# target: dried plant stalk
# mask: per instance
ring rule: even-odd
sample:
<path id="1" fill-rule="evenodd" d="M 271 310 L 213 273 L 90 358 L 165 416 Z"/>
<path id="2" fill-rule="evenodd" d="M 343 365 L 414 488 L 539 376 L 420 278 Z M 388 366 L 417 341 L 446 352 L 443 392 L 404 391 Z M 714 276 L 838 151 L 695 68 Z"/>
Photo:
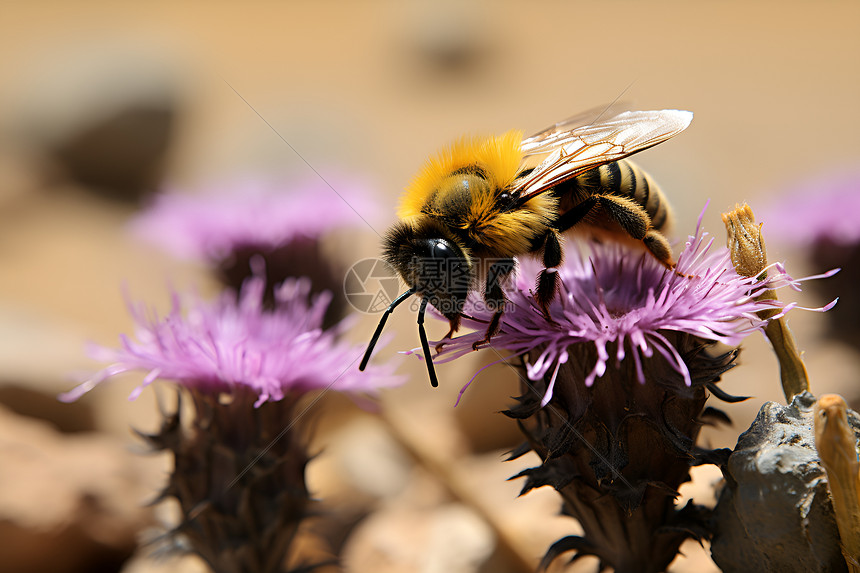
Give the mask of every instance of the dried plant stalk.
<path id="1" fill-rule="evenodd" d="M 855 443 L 855 437 L 847 418 L 847 405 L 842 397 L 834 394 L 828 394 L 821 397 L 816 404 L 814 421 L 815 433 L 815 445 L 827 474 L 839 531 L 842 542 L 842 551 L 850 571 L 854 573 L 860 572 L 860 464 Z"/>

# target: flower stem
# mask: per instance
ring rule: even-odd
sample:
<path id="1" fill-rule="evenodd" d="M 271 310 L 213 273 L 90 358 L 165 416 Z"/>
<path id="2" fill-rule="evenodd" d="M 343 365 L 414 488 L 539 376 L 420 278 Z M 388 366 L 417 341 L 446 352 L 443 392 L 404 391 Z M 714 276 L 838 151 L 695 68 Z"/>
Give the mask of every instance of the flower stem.
<path id="1" fill-rule="evenodd" d="M 773 348 L 780 365 L 780 375 L 782 386 L 787 403 L 791 403 L 793 397 L 809 389 L 809 381 L 805 365 L 801 358 L 792 334 L 787 324 L 785 317 L 769 321 L 765 329 L 765 333 Z M 765 295 L 774 291 L 768 291 Z"/>

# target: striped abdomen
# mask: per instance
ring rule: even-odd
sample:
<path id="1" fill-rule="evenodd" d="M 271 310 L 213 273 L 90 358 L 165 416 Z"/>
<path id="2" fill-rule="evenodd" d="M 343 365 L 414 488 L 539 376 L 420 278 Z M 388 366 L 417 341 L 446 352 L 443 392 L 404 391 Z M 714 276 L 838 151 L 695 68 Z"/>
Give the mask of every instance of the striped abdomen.
<path id="1" fill-rule="evenodd" d="M 586 198 L 596 194 L 608 194 L 628 198 L 643 208 L 650 218 L 651 227 L 659 231 L 664 231 L 670 228 L 672 220 L 671 209 L 665 197 L 651 177 L 634 163 L 625 158 L 590 170 L 572 180 L 561 185 L 556 191 L 562 198 L 562 211 L 571 208 Z"/>

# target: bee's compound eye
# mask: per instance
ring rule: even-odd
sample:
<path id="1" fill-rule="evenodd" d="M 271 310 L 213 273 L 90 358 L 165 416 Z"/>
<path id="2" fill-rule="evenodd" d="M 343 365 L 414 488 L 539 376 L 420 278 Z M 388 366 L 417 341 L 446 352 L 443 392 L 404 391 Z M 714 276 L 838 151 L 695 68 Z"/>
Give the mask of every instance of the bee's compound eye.
<path id="1" fill-rule="evenodd" d="M 440 259 L 449 258 L 456 256 L 454 250 L 445 241 L 441 240 L 436 240 L 433 244 L 431 248 L 431 257 Z"/>
<path id="2" fill-rule="evenodd" d="M 454 245 L 443 239 L 436 239 L 431 243 L 429 255 L 433 261 L 437 261 L 450 271 L 461 271 L 463 261 L 462 256 Z"/>
<path id="3" fill-rule="evenodd" d="M 511 197 L 512 197 L 510 193 L 506 192 L 502 192 L 499 196 L 499 201 L 504 202 L 510 201 Z"/>

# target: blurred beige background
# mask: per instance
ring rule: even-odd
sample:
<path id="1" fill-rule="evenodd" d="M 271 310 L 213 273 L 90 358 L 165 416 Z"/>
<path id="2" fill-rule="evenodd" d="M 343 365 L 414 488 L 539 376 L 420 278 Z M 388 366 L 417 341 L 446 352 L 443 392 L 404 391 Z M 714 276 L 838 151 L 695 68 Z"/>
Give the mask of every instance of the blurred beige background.
<path id="1" fill-rule="evenodd" d="M 458 135 L 521 129 L 528 133 L 577 112 L 622 98 L 640 109 L 679 108 L 696 112 L 692 126 L 684 134 L 635 158 L 659 181 L 676 208 L 678 239 L 691 232 L 706 200 L 711 199 L 704 225 L 723 242 L 719 213 L 739 202 L 762 203 L 798 181 L 860 162 L 860 5 L 856 2 L 559 2 L 412 0 L 405 2 L 187 2 L 140 5 L 108 3 L 5 3 L 0 21 L 0 385 L 52 395 L 75 384 L 69 374 L 95 367 L 83 353 L 87 339 L 110 345 L 131 326 L 121 294 L 124 283 L 134 298 L 165 305 L 167 283 L 213 293 L 216 287 L 203 269 L 174 259 L 131 238 L 124 227 L 136 204 L 99 198 L 47 159 L 62 141 L 100 115 L 129 102 L 152 102 L 170 111 L 154 184 L 201 190 L 231 176 L 260 173 L 282 175 L 299 180 L 315 176 L 308 164 L 327 179 L 364 181 L 377 195 L 384 212 L 364 214 L 378 233 L 394 220 L 395 200 L 426 156 Z M 480 357 L 439 368 L 443 388 L 430 390 L 421 364 L 403 359 L 410 383 L 384 397 L 385 407 L 409 413 L 395 441 L 428 440 L 443 460 L 455 450 L 464 465 L 476 462 L 476 452 L 491 452 L 486 485 L 517 472 L 498 462 L 498 450 L 517 443 L 507 421 L 499 414 L 516 385 L 502 366 L 478 381 L 455 412 L 451 409 L 456 392 L 480 363 Z M 723 389 L 755 398 L 724 408 L 735 421 L 733 429 L 705 430 L 704 439 L 713 446 L 731 447 L 765 400 L 782 400 L 776 362 L 758 334 L 746 342 L 741 366 L 725 376 Z M 818 393 L 856 393 L 858 359 L 844 346 L 821 339 L 822 316 L 798 311 L 790 320 Z M 125 400 L 136 381 L 132 379 L 98 389 L 82 401 L 93 417 L 91 425 L 124 451 L 134 443 L 128 427 L 154 428 L 155 410 L 150 392 L 133 404 Z M 377 254 L 378 237 L 368 227 L 332 238 L 328 249 L 345 264 Z M 413 315 L 399 313 L 389 324 L 401 337 L 378 358 L 418 344 Z M 343 488 L 339 465 L 323 459 L 315 475 L 321 492 Z M 522 543 L 534 564 L 547 545 L 565 531 L 563 526 Z M 31 494 L 32 503 L 0 504 L 4 520 L 39 511 L 43 496 Z M 34 405 L 35 396 L 15 394 L 7 405 L 25 415 L 53 419 Z M 796 276 L 807 270 L 779 245 L 769 245 L 771 260 L 786 260 Z M 493 527 L 495 534 L 521 519 L 514 503 Z M 366 315 L 351 336 L 364 341 L 378 318 Z M 138 492 L 138 499 L 161 482 L 157 464 Z M 20 476 L 3 490 L 24 492 L 28 477 Z M 804 292 L 798 299 L 814 307 L 826 302 Z M 702 552 L 693 568 L 713 567 Z M 431 335 L 442 336 L 446 325 L 432 324 Z M 541 508 L 555 508 L 551 491 Z M 349 404 L 333 404 L 360 417 Z M 516 495 L 514 483 L 501 496 Z"/>

